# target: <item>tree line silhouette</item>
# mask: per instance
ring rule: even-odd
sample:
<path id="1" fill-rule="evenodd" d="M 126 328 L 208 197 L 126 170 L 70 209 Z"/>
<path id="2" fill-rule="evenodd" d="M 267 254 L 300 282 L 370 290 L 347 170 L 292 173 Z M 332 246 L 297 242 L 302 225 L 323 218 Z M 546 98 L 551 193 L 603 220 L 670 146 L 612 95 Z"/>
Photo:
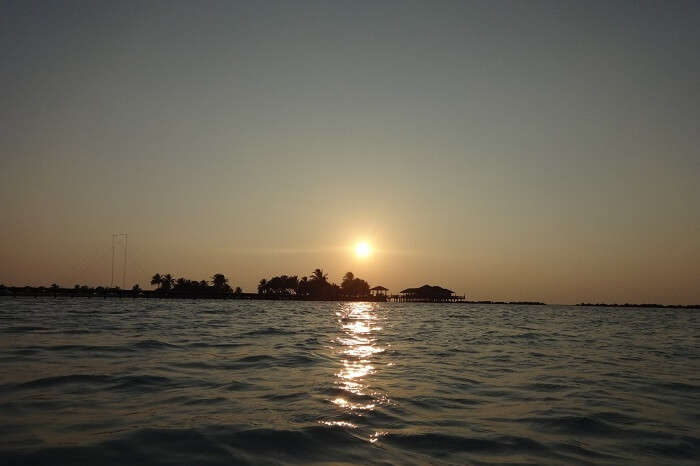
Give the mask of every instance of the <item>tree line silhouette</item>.
<path id="1" fill-rule="evenodd" d="M 356 278 L 352 272 L 347 272 L 344 276 L 340 286 L 334 283 L 329 282 L 327 274 L 321 269 L 317 268 L 308 276 L 300 278 L 296 275 L 287 275 L 275 276 L 269 279 L 262 278 L 257 287 L 259 296 L 274 299 L 286 299 L 293 298 L 328 300 L 348 298 L 356 299 L 370 296 L 369 284 L 364 279 Z"/>
<path id="2" fill-rule="evenodd" d="M 155 273 L 151 279 L 151 285 L 156 286 L 156 293 L 165 293 L 177 295 L 198 296 L 222 296 L 241 295 L 243 290 L 239 287 L 233 290 L 224 274 L 219 273 L 215 274 L 211 277 L 211 283 L 206 280 L 194 280 L 181 277 L 175 280 L 171 274 L 165 274 Z"/>
<path id="3" fill-rule="evenodd" d="M 318 267 L 308 276 L 286 275 L 276 276 L 269 279 L 261 279 L 256 293 L 246 293 L 238 286 L 233 289 L 224 273 L 216 273 L 208 280 L 197 280 L 181 277 L 176 279 L 171 273 L 163 274 L 157 273 L 152 276 L 150 282 L 155 290 L 143 290 L 138 283 L 129 290 L 123 290 L 118 287 L 91 286 L 77 284 L 72 288 L 63 288 L 55 283 L 48 287 L 7 287 L 0 285 L 0 295 L 25 296 L 121 297 L 198 298 L 278 299 L 338 300 L 347 299 L 371 299 L 369 285 L 365 280 L 358 278 L 350 271 L 345 274 L 340 285 L 330 282 L 326 273 Z"/>
<path id="4" fill-rule="evenodd" d="M 320 269 L 316 269 L 310 277 L 282 276 L 259 280 L 258 293 L 244 293 L 239 286 L 232 290 L 227 278 L 222 274 L 212 276 L 211 283 L 206 280 L 191 280 L 183 278 L 173 279 L 171 274 L 154 274 L 150 283 L 158 288 L 154 290 L 142 290 L 137 283 L 129 290 L 123 290 L 118 287 L 91 286 L 77 284 L 72 288 L 64 288 L 55 283 L 48 286 L 8 286 L 0 283 L 0 296 L 71 297 L 130 297 L 175 298 L 222 298 L 245 299 L 289 299 L 332 300 L 355 299 L 378 300 L 369 295 L 369 286 L 366 281 L 355 277 L 351 272 L 346 273 L 340 286 L 329 282 L 327 275 Z M 700 309 L 700 304 L 679 305 L 649 304 L 580 303 L 575 306 L 588 307 L 663 308 Z M 504 304 L 545 305 L 545 303 L 533 301 L 463 301 L 468 304 Z"/>

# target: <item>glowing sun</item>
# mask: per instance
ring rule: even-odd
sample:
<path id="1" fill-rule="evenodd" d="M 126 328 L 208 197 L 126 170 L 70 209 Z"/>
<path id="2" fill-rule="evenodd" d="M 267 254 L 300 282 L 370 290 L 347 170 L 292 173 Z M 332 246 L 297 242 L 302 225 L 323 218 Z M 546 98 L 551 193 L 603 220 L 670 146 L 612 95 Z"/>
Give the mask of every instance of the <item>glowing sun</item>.
<path id="1" fill-rule="evenodd" d="M 355 245 L 355 254 L 357 257 L 364 258 L 368 257 L 371 253 L 372 252 L 371 247 L 367 242 L 360 242 Z"/>

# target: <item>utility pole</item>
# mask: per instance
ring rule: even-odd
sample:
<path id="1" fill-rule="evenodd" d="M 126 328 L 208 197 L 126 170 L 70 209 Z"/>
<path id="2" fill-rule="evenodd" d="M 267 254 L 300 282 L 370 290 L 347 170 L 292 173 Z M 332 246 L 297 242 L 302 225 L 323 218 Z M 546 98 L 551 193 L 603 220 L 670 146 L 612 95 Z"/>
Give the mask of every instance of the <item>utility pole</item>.
<path id="1" fill-rule="evenodd" d="M 122 280 L 122 289 L 125 289 L 126 285 L 127 254 L 128 237 L 128 233 L 118 233 L 112 235 L 112 252 L 111 275 L 110 288 L 113 288 L 114 284 L 114 269 L 115 259 L 116 245 L 119 241 L 123 239 L 124 243 L 123 263 Z"/>
<path id="2" fill-rule="evenodd" d="M 115 234 L 113 234 L 112 237 L 112 254 L 111 269 L 111 273 L 110 288 L 114 287 L 113 286 L 114 278 L 114 267 L 115 247 Z"/>
<path id="3" fill-rule="evenodd" d="M 127 254 L 128 238 L 128 234 L 125 233 L 123 236 L 124 236 L 124 253 L 123 268 L 122 285 L 122 289 L 126 289 L 126 281 L 127 259 Z"/>

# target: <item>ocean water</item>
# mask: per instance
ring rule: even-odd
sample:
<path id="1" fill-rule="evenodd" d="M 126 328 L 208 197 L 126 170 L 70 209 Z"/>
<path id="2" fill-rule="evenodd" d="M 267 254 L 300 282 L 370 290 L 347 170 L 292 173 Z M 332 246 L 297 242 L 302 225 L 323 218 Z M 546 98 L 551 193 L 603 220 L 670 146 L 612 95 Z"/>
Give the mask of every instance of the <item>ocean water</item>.
<path id="1" fill-rule="evenodd" d="M 691 310 L 508 306 L 502 305 L 307 302 L 1 298 L 0 303 L 0 464 L 286 464 L 290 463 L 403 464 L 698 464 L 700 460 L 700 312 Z"/>

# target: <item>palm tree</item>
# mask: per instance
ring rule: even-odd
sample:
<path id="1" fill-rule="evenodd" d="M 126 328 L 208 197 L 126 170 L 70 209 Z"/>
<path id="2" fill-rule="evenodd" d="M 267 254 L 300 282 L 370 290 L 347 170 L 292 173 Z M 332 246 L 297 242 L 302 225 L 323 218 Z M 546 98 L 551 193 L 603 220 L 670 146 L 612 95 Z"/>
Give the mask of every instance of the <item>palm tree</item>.
<path id="1" fill-rule="evenodd" d="M 347 272 L 344 276 L 342 281 L 341 283 L 341 287 L 345 293 L 349 293 L 351 289 L 355 279 L 354 274 L 351 272 Z"/>
<path id="2" fill-rule="evenodd" d="M 309 290 L 308 277 L 304 276 L 299 281 L 297 287 L 296 294 L 302 296 L 307 296 L 309 292 Z"/>
<path id="3" fill-rule="evenodd" d="M 150 284 L 153 285 L 157 286 L 159 289 L 161 286 L 163 281 L 163 277 L 158 273 L 156 273 L 152 278 Z"/>
<path id="4" fill-rule="evenodd" d="M 264 278 L 262 278 L 259 283 L 258 286 L 258 294 L 265 294 L 267 291 L 267 280 Z"/>
<path id="5" fill-rule="evenodd" d="M 314 270 L 314 271 L 311 275 L 311 280 L 315 280 L 325 282 L 327 281 L 327 274 L 324 274 L 323 270 L 318 268 Z"/>
<path id="6" fill-rule="evenodd" d="M 174 279 L 171 274 L 166 274 L 166 275 L 162 277 L 161 284 L 162 289 L 166 290 L 164 291 L 169 291 L 172 287 L 174 283 Z"/>
<path id="7" fill-rule="evenodd" d="M 296 293 L 296 291 L 298 288 L 299 281 L 298 276 L 294 275 L 294 276 L 287 277 L 287 279 L 285 285 L 286 290 L 284 291 L 288 294 L 291 294 L 292 292 Z"/>
<path id="8" fill-rule="evenodd" d="M 228 279 L 222 274 L 218 273 L 212 276 L 212 285 L 217 289 L 222 290 L 226 288 L 228 283 Z"/>

